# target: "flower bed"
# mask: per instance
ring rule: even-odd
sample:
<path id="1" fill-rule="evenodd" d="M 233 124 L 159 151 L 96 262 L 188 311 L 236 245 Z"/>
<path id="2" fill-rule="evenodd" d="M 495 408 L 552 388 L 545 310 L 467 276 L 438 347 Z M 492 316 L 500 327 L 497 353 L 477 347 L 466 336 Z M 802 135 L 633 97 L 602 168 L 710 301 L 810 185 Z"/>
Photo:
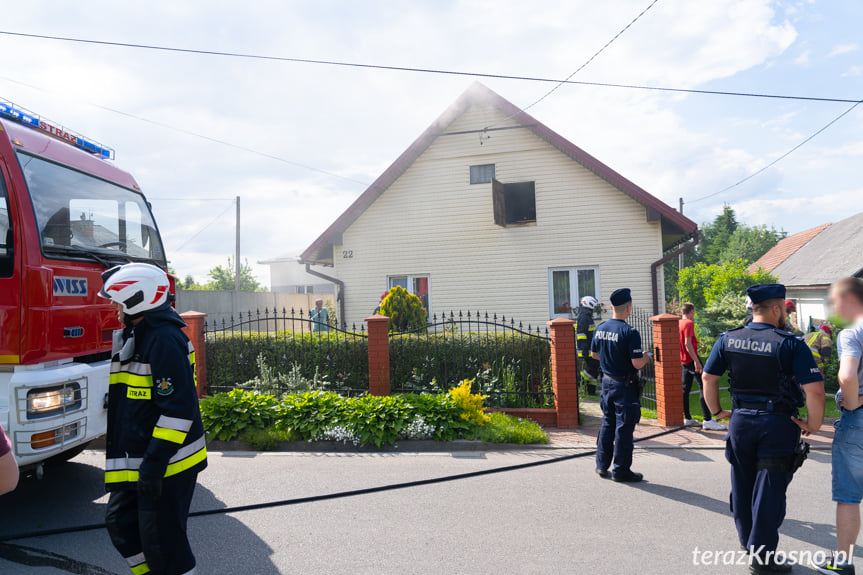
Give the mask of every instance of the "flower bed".
<path id="1" fill-rule="evenodd" d="M 483 404 L 484 396 L 470 393 L 471 381 L 466 381 L 449 392 L 437 394 L 409 394 L 380 397 L 365 395 L 358 397 L 345 397 L 331 392 L 315 391 L 285 396 L 278 400 L 275 396 L 237 389 L 205 398 L 201 402 L 202 419 L 210 437 L 222 441 L 240 439 L 260 449 L 272 449 L 281 442 L 298 440 L 341 442 L 358 446 L 373 445 L 379 448 L 403 440 L 425 440 L 448 441 L 459 439 L 477 439 L 491 443 L 548 443 L 548 437 L 538 424 L 499 413 L 487 414 Z"/>

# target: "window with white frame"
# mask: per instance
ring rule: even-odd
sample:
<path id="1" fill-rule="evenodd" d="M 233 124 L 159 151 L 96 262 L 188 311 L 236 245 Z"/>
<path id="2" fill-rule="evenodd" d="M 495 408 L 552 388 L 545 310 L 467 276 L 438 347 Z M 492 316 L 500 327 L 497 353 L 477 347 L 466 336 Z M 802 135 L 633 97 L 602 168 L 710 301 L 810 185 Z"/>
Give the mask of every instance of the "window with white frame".
<path id="1" fill-rule="evenodd" d="M 550 317 L 569 317 L 577 310 L 580 299 L 586 296 L 591 296 L 599 299 L 599 293 L 598 268 L 557 268 L 549 270 L 549 305 Z"/>
<path id="2" fill-rule="evenodd" d="M 401 276 L 388 276 L 388 289 L 398 286 L 402 287 L 410 293 L 419 297 L 428 315 L 430 315 L 430 279 L 428 275 L 405 275 Z"/>

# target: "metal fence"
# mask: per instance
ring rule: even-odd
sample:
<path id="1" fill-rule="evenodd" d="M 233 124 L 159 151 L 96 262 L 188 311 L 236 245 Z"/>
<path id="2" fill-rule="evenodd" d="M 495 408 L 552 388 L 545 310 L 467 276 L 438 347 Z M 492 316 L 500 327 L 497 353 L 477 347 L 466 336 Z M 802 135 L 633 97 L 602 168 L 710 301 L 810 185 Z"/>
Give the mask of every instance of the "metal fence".
<path id="1" fill-rule="evenodd" d="M 391 383 L 393 392 L 441 392 L 458 385 L 464 380 L 473 380 L 473 390 L 487 396 L 486 405 L 494 407 L 554 407 L 554 399 L 551 382 L 550 341 L 548 328 L 517 323 L 514 319 L 487 313 L 471 312 L 452 312 L 440 316 L 434 315 L 426 326 L 412 331 L 390 334 Z"/>
<path id="2" fill-rule="evenodd" d="M 646 352 L 653 352 L 653 330 L 650 318 L 652 314 L 641 308 L 633 307 L 628 323 L 633 327 L 639 331 L 642 341 L 642 349 Z M 641 400 L 641 406 L 652 411 L 656 411 L 657 407 L 656 400 L 656 389 L 654 365 L 654 361 L 649 361 L 640 371 L 640 376 L 644 385 Z"/>
<path id="3" fill-rule="evenodd" d="M 367 336 L 363 326 L 337 327 L 319 323 L 312 319 L 310 311 L 287 309 L 281 311 L 265 309 L 252 312 L 240 313 L 238 317 L 205 325 L 208 391 L 212 394 L 237 388 L 257 390 L 269 393 L 283 393 L 319 389 L 338 392 L 347 395 L 357 395 L 369 391 Z"/>

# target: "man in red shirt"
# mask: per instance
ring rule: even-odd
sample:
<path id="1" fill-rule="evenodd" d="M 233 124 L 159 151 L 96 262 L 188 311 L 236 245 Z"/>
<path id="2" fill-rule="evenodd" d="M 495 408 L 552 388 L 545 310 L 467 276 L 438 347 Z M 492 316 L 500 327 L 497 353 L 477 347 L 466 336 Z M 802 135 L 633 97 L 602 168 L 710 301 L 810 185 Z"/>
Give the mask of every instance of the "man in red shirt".
<path id="1" fill-rule="evenodd" d="M 698 381 L 699 389 L 700 403 L 704 421 L 701 425 L 704 430 L 712 430 L 719 431 L 726 430 L 726 426 L 712 419 L 712 415 L 704 400 L 702 379 L 701 377 L 703 364 L 697 354 L 698 344 L 693 320 L 695 313 L 695 309 L 692 303 L 686 302 L 682 304 L 681 311 L 682 316 L 679 322 L 680 352 L 680 359 L 683 371 L 684 421 L 685 426 L 698 426 L 698 422 L 691 417 L 689 399 L 694 379 Z"/>

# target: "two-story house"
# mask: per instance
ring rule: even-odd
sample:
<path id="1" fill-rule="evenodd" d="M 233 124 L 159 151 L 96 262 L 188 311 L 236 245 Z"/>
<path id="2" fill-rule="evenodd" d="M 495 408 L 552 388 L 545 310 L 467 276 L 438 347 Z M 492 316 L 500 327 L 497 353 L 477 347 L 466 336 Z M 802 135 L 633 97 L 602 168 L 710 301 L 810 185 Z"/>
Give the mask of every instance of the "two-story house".
<path id="1" fill-rule="evenodd" d="M 651 310 L 664 311 L 663 254 L 676 246 L 691 247 L 698 237 L 696 224 L 481 84 L 474 84 L 452 105 L 299 257 L 314 270 L 336 278 L 343 315 L 349 324 L 358 323 L 374 311 L 384 290 L 399 284 L 421 298 L 432 315 L 467 310 L 502 314 L 536 326 L 564 313 L 586 294 L 606 302 L 614 288 L 631 287 L 635 305 Z"/>

